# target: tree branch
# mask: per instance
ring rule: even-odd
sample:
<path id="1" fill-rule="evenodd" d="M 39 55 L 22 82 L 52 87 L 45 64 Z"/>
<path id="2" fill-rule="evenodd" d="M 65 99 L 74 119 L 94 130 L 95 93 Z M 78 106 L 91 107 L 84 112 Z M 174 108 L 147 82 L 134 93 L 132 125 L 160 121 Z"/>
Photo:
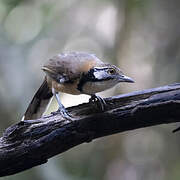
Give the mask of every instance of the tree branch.
<path id="1" fill-rule="evenodd" d="M 89 103 L 79 105 L 68 109 L 75 119 L 74 121 L 70 122 L 66 121 L 59 115 L 43 117 L 43 118 L 35 120 L 30 120 L 18 123 L 6 129 L 3 135 L 0 139 L 0 176 L 5 176 L 17 173 L 22 171 L 47 162 L 49 158 L 50 158 L 84 142 L 89 142 L 97 138 L 117 133 L 140 128 L 162 124 L 180 122 L 180 83 L 171 85 L 125 94 L 109 98 L 106 99 L 107 107 L 105 111 L 101 112 L 95 104 Z"/>

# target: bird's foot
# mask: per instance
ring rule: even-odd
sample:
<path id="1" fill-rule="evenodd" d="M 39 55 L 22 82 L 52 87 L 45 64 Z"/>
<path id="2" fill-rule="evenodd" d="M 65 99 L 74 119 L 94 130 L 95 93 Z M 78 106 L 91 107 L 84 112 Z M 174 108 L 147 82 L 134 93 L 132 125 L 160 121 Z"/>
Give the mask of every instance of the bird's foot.
<path id="1" fill-rule="evenodd" d="M 107 104 L 106 103 L 104 99 L 99 96 L 95 95 L 92 95 L 90 99 L 89 98 L 89 102 L 94 103 L 98 103 L 98 104 L 102 111 L 104 111 L 106 107 Z"/>
<path id="2" fill-rule="evenodd" d="M 65 108 L 59 108 L 57 111 L 53 112 L 51 112 L 52 115 L 56 115 L 61 114 L 62 117 L 71 122 L 73 121 L 73 118 L 72 117 Z"/>

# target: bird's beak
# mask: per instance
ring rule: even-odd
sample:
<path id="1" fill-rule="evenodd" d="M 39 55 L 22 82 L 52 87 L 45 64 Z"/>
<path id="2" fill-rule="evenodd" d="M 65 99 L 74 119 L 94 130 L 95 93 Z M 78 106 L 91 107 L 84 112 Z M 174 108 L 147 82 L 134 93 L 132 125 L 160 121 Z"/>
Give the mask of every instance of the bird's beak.
<path id="1" fill-rule="evenodd" d="M 119 82 L 123 82 L 134 83 L 135 81 L 131 78 L 127 76 L 123 75 L 122 75 L 120 76 L 119 77 Z"/>

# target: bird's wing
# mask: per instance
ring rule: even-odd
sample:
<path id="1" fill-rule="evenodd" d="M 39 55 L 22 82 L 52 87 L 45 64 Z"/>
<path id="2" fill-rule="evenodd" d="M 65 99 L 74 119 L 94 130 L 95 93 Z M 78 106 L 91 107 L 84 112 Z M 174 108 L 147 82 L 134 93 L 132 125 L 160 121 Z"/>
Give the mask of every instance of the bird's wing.
<path id="1" fill-rule="evenodd" d="M 53 95 L 50 88 L 48 86 L 46 79 L 45 79 L 40 87 L 34 96 L 27 109 L 24 115 L 22 120 L 37 119 L 41 117 L 44 112 L 45 112 L 48 105 Z"/>
<path id="2" fill-rule="evenodd" d="M 56 66 L 56 70 L 52 70 L 54 69 L 50 66 L 44 66 L 43 65 L 42 70 L 45 71 L 46 75 L 49 76 L 49 77 L 57 82 L 62 84 L 63 83 L 67 83 L 71 81 L 70 78 L 67 73 L 65 73 L 57 71 L 57 67 Z"/>
<path id="3" fill-rule="evenodd" d="M 87 73 L 90 69 L 98 64 L 103 64 L 103 62 L 96 58 L 94 55 L 85 53 L 70 53 L 66 54 L 60 54 L 56 56 L 55 56 L 46 62 L 42 69 L 46 72 L 47 75 L 58 82 L 62 83 L 71 82 L 75 80 L 80 77 L 82 73 Z"/>

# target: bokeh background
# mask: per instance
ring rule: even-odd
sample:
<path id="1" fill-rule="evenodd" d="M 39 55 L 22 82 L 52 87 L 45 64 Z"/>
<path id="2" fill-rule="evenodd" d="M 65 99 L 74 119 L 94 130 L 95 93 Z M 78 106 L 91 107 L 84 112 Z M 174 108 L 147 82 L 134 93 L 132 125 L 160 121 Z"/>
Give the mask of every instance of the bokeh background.
<path id="1" fill-rule="evenodd" d="M 103 0 L 99 1 L 95 0 L 23 0 L 0 0 L 0 135 L 9 126 L 20 121 L 22 116 L 35 92 L 41 84 L 44 74 L 40 69 L 44 62 L 57 53 L 72 51 L 84 51 L 96 54 L 101 60 L 118 65 L 129 76 L 135 79 L 136 84 L 124 84 L 100 94 L 105 97 L 119 94 L 168 84 L 180 81 L 180 0 Z M 137 130 L 98 139 L 88 144 L 83 144 L 51 159 L 46 164 L 9 177 L 1 178 L 7 180 L 28 180 L 32 179 L 37 180 L 144 180 L 180 180 L 180 135 L 171 133 L 172 129 L 177 125 L 163 125 L 155 127 Z M 61 94 L 62 101 L 67 106 L 69 106 L 88 101 L 88 96 L 73 96 Z M 53 102 L 49 112 L 56 108 L 56 103 Z"/>

